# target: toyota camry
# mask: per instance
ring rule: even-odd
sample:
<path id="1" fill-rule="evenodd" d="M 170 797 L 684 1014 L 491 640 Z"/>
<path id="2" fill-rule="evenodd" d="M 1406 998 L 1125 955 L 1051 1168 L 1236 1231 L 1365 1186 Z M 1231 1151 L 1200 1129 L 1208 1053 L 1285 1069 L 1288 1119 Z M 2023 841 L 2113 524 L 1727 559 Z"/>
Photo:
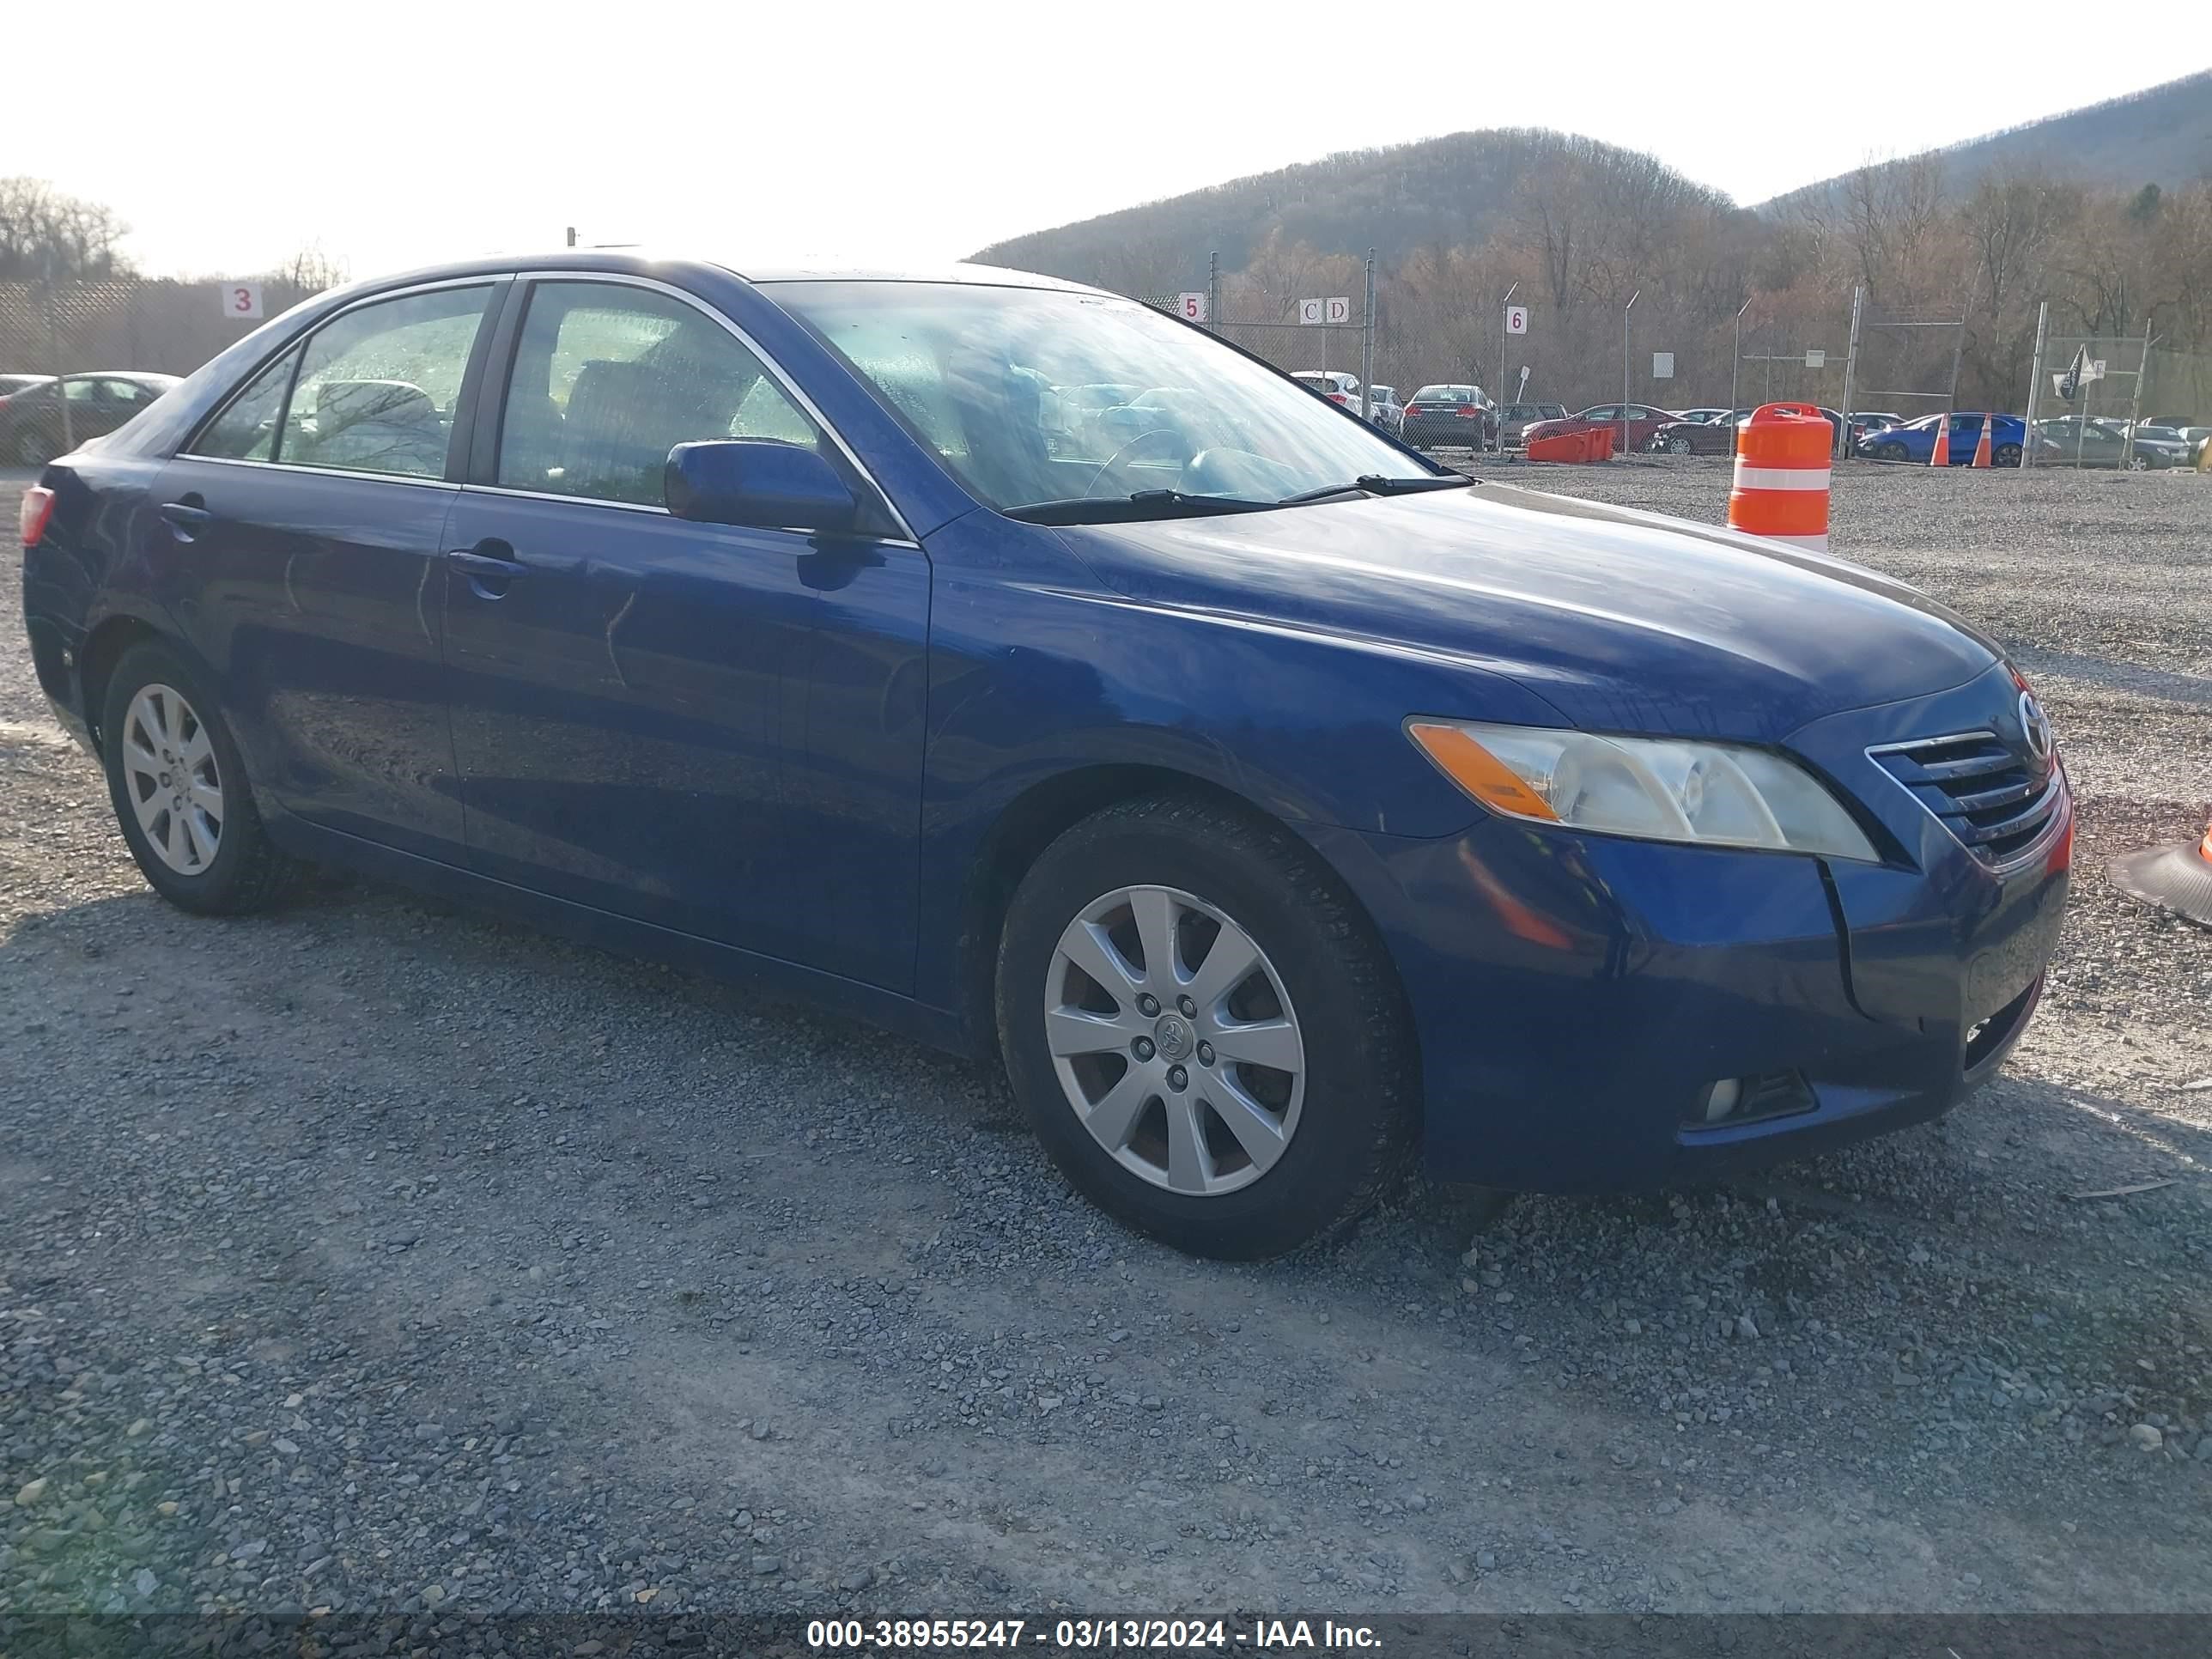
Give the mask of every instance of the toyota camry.
<path id="1" fill-rule="evenodd" d="M 118 828 L 151 887 L 185 910 L 221 915 L 274 902 L 301 861 L 341 865 L 479 902 L 608 946 L 768 981 L 997 1064 L 1071 1182 L 1116 1217 L 1194 1252 L 1261 1256 L 1346 1225 L 1419 1154 L 1435 1174 L 1500 1188 L 1592 1193 L 1686 1181 L 1928 1119 L 1990 1076 L 2033 1014 L 2064 898 L 2074 808 L 2047 718 L 1995 641 L 1914 590 L 1837 559 L 1650 514 L 1468 481 L 1195 326 L 1069 283 L 972 267 L 926 276 L 786 271 L 578 250 L 428 269 L 318 296 L 235 344 L 121 428 L 47 465 L 23 501 L 24 609 L 38 676 L 60 718 L 104 766 Z"/>

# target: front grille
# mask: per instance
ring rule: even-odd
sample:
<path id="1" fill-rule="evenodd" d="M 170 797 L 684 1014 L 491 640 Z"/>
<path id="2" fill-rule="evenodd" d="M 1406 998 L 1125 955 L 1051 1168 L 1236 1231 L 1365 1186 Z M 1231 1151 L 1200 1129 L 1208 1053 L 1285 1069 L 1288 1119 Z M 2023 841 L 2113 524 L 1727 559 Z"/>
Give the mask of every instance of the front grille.
<path id="1" fill-rule="evenodd" d="M 2059 806 L 2061 785 L 2057 767 L 2049 765 L 2039 777 L 2021 757 L 1991 732 L 1979 731 L 1887 746 L 1870 751 L 1872 757 L 1893 776 L 1984 864 L 2002 867 L 2035 842 Z"/>

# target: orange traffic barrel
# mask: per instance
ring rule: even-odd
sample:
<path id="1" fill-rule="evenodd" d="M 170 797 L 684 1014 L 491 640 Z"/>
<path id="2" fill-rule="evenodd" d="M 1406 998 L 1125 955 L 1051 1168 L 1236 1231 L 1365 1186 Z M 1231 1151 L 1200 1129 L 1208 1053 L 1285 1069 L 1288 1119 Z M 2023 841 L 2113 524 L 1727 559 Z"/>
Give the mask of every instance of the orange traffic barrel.
<path id="1" fill-rule="evenodd" d="M 1798 404 L 1771 404 L 1761 406 L 1740 424 L 1733 487 L 1729 499 L 1728 521 L 1732 529 L 1825 551 L 1827 546 L 1832 447 L 1835 430 L 1817 407 Z"/>

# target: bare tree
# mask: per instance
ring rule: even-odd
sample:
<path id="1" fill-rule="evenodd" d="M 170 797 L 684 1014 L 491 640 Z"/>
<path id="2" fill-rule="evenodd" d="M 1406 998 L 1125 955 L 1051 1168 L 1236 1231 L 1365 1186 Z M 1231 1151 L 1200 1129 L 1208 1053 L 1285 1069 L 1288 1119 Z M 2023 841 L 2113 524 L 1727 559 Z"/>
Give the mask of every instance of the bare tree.
<path id="1" fill-rule="evenodd" d="M 0 280 L 98 280 L 126 273 L 127 266 L 118 246 L 127 228 L 106 206 L 59 192 L 44 180 L 23 177 L 0 178 Z"/>

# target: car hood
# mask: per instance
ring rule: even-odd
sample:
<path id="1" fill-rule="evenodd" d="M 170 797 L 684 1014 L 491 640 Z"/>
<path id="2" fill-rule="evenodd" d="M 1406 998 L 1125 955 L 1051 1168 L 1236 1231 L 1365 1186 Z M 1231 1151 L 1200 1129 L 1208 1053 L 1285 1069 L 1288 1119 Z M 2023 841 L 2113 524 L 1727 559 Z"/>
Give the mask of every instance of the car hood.
<path id="1" fill-rule="evenodd" d="M 1769 743 L 1830 714 L 1932 693 L 1972 679 L 2002 653 L 1992 641 L 1918 592 L 1844 561 L 1663 516 L 1497 485 L 1327 503 L 1254 514 L 1059 530 L 1105 584 L 1133 600 L 1406 647 L 1510 677 L 1584 729 L 1686 733 Z M 1475 708 L 1405 711 L 1479 715 Z"/>

